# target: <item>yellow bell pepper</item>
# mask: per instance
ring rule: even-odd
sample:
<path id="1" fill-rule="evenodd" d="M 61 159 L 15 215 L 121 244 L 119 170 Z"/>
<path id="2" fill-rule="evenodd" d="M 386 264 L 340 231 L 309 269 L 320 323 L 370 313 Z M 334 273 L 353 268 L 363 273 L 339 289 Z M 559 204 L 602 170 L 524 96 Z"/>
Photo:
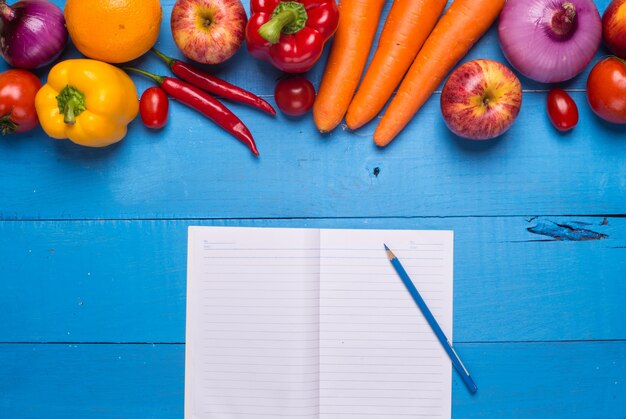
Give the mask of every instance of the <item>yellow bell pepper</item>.
<path id="1" fill-rule="evenodd" d="M 126 135 L 128 124 L 137 116 L 139 109 L 139 101 L 134 83 L 125 72 L 109 64 L 100 61 L 87 59 L 73 59 L 60 62 L 51 69 L 47 82 L 38 92 L 35 99 L 36 110 L 43 130 L 51 137 L 58 139 L 68 139 L 80 145 L 92 147 L 104 147 L 119 141 Z"/>

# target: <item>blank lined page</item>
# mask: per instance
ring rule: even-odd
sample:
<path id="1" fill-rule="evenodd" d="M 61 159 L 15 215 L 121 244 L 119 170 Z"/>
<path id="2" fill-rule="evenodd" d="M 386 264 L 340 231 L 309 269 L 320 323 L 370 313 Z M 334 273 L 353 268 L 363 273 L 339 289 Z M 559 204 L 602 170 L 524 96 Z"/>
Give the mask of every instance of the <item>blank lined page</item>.
<path id="1" fill-rule="evenodd" d="M 452 341 L 452 280 L 453 232 L 440 231 L 320 230 L 320 419 L 416 417 L 451 417 L 451 362 L 415 303 L 387 258 L 382 244 L 387 244 L 400 260 L 445 333 Z"/>
<path id="2" fill-rule="evenodd" d="M 319 322 L 319 230 L 206 227 L 190 227 L 189 232 L 185 393 L 185 418 L 319 418 L 319 413 Z"/>

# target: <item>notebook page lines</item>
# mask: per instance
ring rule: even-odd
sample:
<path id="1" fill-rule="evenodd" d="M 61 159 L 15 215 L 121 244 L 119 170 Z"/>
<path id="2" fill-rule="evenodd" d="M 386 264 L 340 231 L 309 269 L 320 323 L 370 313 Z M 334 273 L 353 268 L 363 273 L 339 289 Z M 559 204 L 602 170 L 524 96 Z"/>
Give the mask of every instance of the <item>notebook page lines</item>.
<path id="1" fill-rule="evenodd" d="M 295 229 L 217 228 L 190 230 L 190 253 L 194 248 L 195 270 L 189 270 L 188 294 L 185 413 L 188 418 L 265 418 L 319 418 L 319 232 L 315 230 Z"/>
<path id="2" fill-rule="evenodd" d="M 322 230 L 320 257 L 320 419 L 342 418 L 450 417 L 451 403 L 451 367 L 449 359 L 389 262 L 383 248 L 383 243 L 387 243 L 398 256 L 445 332 L 451 339 L 452 319 L 452 234 L 448 232 L 386 231 L 372 230 L 350 231 L 334 230 Z"/>

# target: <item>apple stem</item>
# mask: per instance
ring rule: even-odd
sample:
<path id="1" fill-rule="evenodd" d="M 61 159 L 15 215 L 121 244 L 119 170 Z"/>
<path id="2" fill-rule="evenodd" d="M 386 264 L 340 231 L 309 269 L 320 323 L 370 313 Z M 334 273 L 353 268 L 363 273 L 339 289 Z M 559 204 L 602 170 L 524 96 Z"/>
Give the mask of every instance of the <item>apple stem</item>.
<path id="1" fill-rule="evenodd" d="M 283 33 L 288 34 L 293 34 L 299 31 L 305 26 L 308 16 L 303 4 L 292 1 L 281 1 L 274 10 L 271 19 L 266 22 L 259 28 L 258 32 L 260 36 L 272 44 L 276 44 Z"/>
<path id="2" fill-rule="evenodd" d="M 568 1 L 562 3 L 560 9 L 555 12 L 552 16 L 550 27 L 551 27 L 553 34 L 559 38 L 566 38 L 571 34 L 576 24 L 576 6 Z"/>

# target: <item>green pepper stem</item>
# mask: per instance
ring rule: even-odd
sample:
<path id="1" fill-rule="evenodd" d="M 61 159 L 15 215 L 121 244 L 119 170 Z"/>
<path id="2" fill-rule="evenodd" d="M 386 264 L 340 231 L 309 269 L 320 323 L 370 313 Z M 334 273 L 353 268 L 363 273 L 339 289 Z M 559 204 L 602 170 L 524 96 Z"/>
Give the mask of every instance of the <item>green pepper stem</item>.
<path id="1" fill-rule="evenodd" d="M 273 11 L 272 18 L 265 23 L 259 28 L 258 32 L 261 37 L 273 44 L 277 43 L 283 33 L 288 34 L 293 34 L 301 30 L 305 25 L 308 17 L 304 4 L 293 1 L 281 1 Z"/>
<path id="2" fill-rule="evenodd" d="M 174 63 L 176 60 L 175 59 L 164 54 L 155 48 L 154 47 L 150 50 L 157 56 L 166 63 L 167 66 L 171 68 Z"/>
<path id="3" fill-rule="evenodd" d="M 76 117 L 86 110 L 85 95 L 75 87 L 67 85 L 59 94 L 56 98 L 58 103 L 59 111 L 64 117 L 64 122 L 69 125 L 74 125 L 76 121 Z"/>
<path id="4" fill-rule="evenodd" d="M 76 101 L 74 100 L 68 100 L 66 103 L 65 107 L 64 118 L 64 122 L 69 125 L 74 125 L 76 121 L 75 122 L 75 117 L 74 113 L 76 106 Z"/>
<path id="5" fill-rule="evenodd" d="M 121 67 L 123 70 L 128 71 L 135 72 L 143 75 L 151 79 L 160 85 L 164 83 L 166 77 L 157 75 L 141 69 L 132 67 Z"/>

